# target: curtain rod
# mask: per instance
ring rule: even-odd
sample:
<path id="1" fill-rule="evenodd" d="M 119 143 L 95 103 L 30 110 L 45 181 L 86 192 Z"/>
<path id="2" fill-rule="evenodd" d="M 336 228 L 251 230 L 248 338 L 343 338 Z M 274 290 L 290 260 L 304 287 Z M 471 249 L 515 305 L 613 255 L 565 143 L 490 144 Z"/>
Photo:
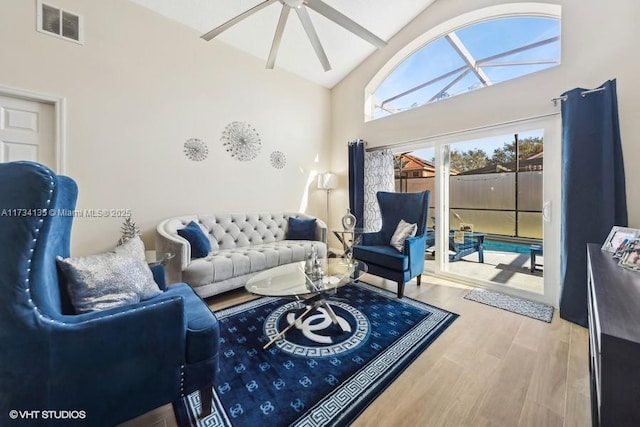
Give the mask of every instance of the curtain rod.
<path id="1" fill-rule="evenodd" d="M 588 94 L 598 92 L 604 91 L 607 87 L 601 87 L 594 89 L 590 90 L 586 90 L 582 92 L 581 91 L 581 96 L 584 97 Z M 564 95 L 554 98 L 550 99 L 554 104 L 554 106 L 556 106 L 558 101 L 566 101 L 568 97 L 566 96 L 568 95 Z"/>
<path id="2" fill-rule="evenodd" d="M 472 132 L 520 123 L 559 115 L 559 112 L 554 112 L 536 116 L 503 122 L 495 124 L 476 127 L 445 133 L 402 141 L 395 143 L 366 149 L 366 151 L 370 152 L 401 147 L 409 147 L 415 144 L 422 144 L 431 140 Z"/>

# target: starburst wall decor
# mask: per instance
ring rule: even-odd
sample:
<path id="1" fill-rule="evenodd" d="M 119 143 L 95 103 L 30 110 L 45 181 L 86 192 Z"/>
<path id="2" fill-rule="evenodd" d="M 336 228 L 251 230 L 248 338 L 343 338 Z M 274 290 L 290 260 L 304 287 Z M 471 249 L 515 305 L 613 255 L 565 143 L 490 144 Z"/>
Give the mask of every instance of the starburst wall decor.
<path id="1" fill-rule="evenodd" d="M 283 169 L 286 164 L 286 158 L 284 154 L 280 151 L 273 151 L 270 156 L 271 165 L 275 168 L 278 169 Z"/>
<path id="2" fill-rule="evenodd" d="M 191 138 L 186 141 L 184 145 L 184 151 L 187 158 L 193 161 L 202 161 L 207 158 L 209 152 L 208 148 L 204 142 L 200 140 L 195 138 Z"/>
<path id="3" fill-rule="evenodd" d="M 235 121 L 226 126 L 222 134 L 221 140 L 226 150 L 231 157 L 239 161 L 250 161 L 257 157 L 262 147 L 262 143 L 259 135 L 255 128 L 246 122 L 241 122 Z"/>

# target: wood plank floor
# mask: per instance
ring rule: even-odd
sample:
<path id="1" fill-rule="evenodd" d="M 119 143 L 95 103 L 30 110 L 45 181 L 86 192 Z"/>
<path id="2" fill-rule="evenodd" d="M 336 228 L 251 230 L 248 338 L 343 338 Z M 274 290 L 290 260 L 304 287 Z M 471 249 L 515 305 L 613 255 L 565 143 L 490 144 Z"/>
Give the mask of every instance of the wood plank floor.
<path id="1" fill-rule="evenodd" d="M 467 300 L 463 298 L 470 288 L 425 275 L 419 288 L 414 281 L 406 285 L 405 295 L 459 314 L 459 318 L 368 407 L 355 422 L 353 426 L 507 426 L 530 426 L 534 427 L 569 426 L 583 427 L 591 425 L 588 375 L 588 333 L 586 329 L 560 319 L 556 310 L 551 324 L 529 318 Z M 169 427 L 177 425 L 170 405 L 166 405 L 122 425 L 128 427 Z M 214 311 L 253 298 L 241 290 L 210 299 L 209 304 Z M 396 292 L 396 284 L 367 275 L 365 281 Z"/>

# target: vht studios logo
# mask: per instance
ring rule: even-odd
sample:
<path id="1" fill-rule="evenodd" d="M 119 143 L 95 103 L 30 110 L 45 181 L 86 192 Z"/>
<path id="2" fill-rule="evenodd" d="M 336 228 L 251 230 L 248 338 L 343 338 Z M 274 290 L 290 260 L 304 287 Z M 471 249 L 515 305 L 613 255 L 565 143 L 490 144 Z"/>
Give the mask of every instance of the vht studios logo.
<path id="1" fill-rule="evenodd" d="M 84 420 L 86 417 L 86 412 L 83 410 L 13 410 L 9 411 L 9 418 L 14 420 L 19 419 L 25 419 L 58 420 L 66 419 L 71 420 Z"/>

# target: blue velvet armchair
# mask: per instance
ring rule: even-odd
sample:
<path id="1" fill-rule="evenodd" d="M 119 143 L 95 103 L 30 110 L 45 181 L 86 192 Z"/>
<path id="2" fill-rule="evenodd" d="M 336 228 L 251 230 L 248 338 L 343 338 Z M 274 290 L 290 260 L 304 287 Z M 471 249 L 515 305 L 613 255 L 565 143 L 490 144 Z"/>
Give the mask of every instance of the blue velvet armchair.
<path id="1" fill-rule="evenodd" d="M 430 191 L 414 193 L 377 192 L 377 196 L 383 226 L 378 232 L 364 233 L 360 244 L 353 247 L 353 257 L 366 263 L 370 274 L 388 279 L 398 283 L 398 299 L 403 297 L 405 283 L 415 277 L 419 287 L 424 265 L 427 214 L 430 198 Z M 412 224 L 417 224 L 416 236 L 405 239 L 403 250 L 401 253 L 390 245 L 390 241 L 401 219 Z"/>
<path id="2" fill-rule="evenodd" d="M 56 256 L 68 257 L 72 221 L 78 188 L 72 179 L 57 175 L 44 166 L 29 162 L 0 163 L 0 308 L 0 425 L 75 425 L 112 426 L 179 399 L 199 389 L 204 402 L 211 402 L 211 385 L 218 367 L 219 327 L 215 316 L 187 284 L 173 284 L 159 295 L 140 303 L 82 314 L 75 314 L 65 283 L 56 265 Z M 19 411 L 50 411 L 45 419 L 43 413 L 27 416 Z"/>

